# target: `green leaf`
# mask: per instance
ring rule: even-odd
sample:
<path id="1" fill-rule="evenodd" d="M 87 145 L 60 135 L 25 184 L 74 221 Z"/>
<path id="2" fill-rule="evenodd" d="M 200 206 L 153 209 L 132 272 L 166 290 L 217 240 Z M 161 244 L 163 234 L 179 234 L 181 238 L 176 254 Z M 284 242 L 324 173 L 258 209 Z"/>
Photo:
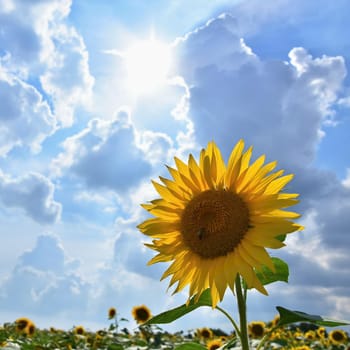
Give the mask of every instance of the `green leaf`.
<path id="1" fill-rule="evenodd" d="M 271 257 L 272 261 L 275 268 L 275 272 L 272 272 L 268 267 L 264 266 L 262 268 L 262 272 L 258 271 L 256 272 L 257 276 L 262 284 L 264 285 L 278 281 L 288 282 L 289 272 L 288 264 L 282 260 L 278 258 L 274 257 Z"/>
<path id="2" fill-rule="evenodd" d="M 123 350 L 123 346 L 120 344 L 110 344 L 107 349 L 110 350 Z"/>
<path id="3" fill-rule="evenodd" d="M 161 313 L 151 318 L 151 319 L 144 323 L 144 325 L 153 324 L 159 324 L 170 323 L 177 319 L 194 310 L 202 306 L 212 306 L 212 302 L 210 293 L 210 289 L 208 287 L 201 295 L 197 303 L 194 302 L 194 296 L 190 301 L 188 305 L 184 304 L 180 306 L 167 311 Z"/>
<path id="4" fill-rule="evenodd" d="M 286 238 L 287 235 L 285 234 L 283 235 L 281 235 L 274 237 L 281 242 L 284 242 Z"/>
<path id="5" fill-rule="evenodd" d="M 330 327 L 340 326 L 345 325 L 350 325 L 350 321 L 334 320 L 328 318 L 323 316 L 315 315 L 311 315 L 303 312 L 297 311 L 292 311 L 282 307 L 278 306 L 275 308 L 278 310 L 280 317 L 278 324 L 280 326 L 293 323 L 300 322 L 307 322 L 321 326 Z"/>
<path id="6" fill-rule="evenodd" d="M 175 346 L 175 350 L 202 350 L 207 348 L 198 343 L 190 342 L 186 343 L 184 343 L 176 347 Z"/>

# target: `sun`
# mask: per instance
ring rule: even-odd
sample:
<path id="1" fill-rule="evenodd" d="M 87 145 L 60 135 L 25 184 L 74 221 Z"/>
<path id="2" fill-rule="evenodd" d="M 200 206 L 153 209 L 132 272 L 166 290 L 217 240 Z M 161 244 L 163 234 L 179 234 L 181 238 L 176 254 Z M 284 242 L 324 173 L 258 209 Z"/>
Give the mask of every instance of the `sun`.
<path id="1" fill-rule="evenodd" d="M 142 94 L 152 93 L 166 83 L 171 63 L 171 51 L 170 46 L 153 38 L 146 40 L 138 41 L 124 52 L 124 57 L 127 73 L 127 85 L 130 90 L 137 95 Z"/>

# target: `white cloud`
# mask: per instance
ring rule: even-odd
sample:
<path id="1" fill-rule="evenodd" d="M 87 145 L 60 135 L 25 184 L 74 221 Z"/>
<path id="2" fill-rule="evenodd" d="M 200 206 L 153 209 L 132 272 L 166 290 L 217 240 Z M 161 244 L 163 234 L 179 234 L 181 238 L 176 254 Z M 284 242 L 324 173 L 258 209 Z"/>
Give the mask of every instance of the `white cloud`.
<path id="1" fill-rule="evenodd" d="M 197 83 L 198 73 L 202 68 L 217 65 L 221 71 L 234 70 L 246 64 L 253 64 L 259 60 L 249 47 L 245 44 L 244 40 L 237 35 L 237 20 L 228 14 L 223 14 L 216 18 L 209 20 L 205 25 L 195 29 L 194 31 L 188 33 L 183 37 L 177 38 L 174 43 L 177 57 L 176 68 L 180 74 L 190 86 Z"/>
<path id="2" fill-rule="evenodd" d="M 278 160 L 284 165 L 308 165 L 313 161 L 323 123 L 333 117 L 332 105 L 336 102 L 346 74 L 346 68 L 342 57 L 330 57 L 312 58 L 303 47 L 290 50 L 290 62 L 274 61 L 265 61 L 250 52 L 234 30 L 234 21 L 231 16 L 225 15 L 210 21 L 204 26 L 178 41 L 178 53 L 184 60 L 179 65 L 180 73 L 190 87 L 189 116 L 193 122 L 197 141 L 203 146 L 210 140 L 214 139 L 224 148 L 226 155 L 237 140 L 243 137 L 249 144 L 253 144 L 263 153 Z"/>
<path id="3" fill-rule="evenodd" d="M 347 187 L 345 188 L 350 188 L 350 168 L 348 168 L 346 172 L 346 176 L 344 180 L 342 182 L 343 186 Z"/>
<path id="4" fill-rule="evenodd" d="M 81 279 L 78 275 L 72 272 L 72 262 L 66 255 L 57 237 L 50 235 L 42 235 L 37 238 L 36 246 L 31 250 L 25 252 L 19 257 L 16 265 L 12 272 L 2 284 L 2 293 L 0 297 L 0 304 L 3 309 L 9 309 L 13 312 L 29 313 L 34 314 L 38 313 L 42 315 L 67 314 L 71 317 L 76 313 L 86 308 L 88 299 L 87 295 L 88 289 L 88 284 Z"/>
<path id="5" fill-rule="evenodd" d="M 0 62 L 0 156 L 4 156 L 16 146 L 27 146 L 34 152 L 38 152 L 41 148 L 42 141 L 49 135 L 55 132 L 56 126 L 56 121 L 47 102 L 43 100 L 41 93 L 33 86 L 26 83 L 26 82 L 7 72 L 5 68 L 1 66 L 1 59 Z"/>
<path id="6" fill-rule="evenodd" d="M 54 184 L 48 179 L 42 175 L 37 173 L 30 173 L 21 177 L 13 178 L 1 172 L 0 169 L 0 202 L 4 207 L 13 208 L 19 208 L 34 220 L 43 224 L 52 224 L 60 218 L 61 210 L 61 204 L 54 200 Z"/>
<path id="7" fill-rule="evenodd" d="M 150 164 L 146 161 L 146 157 L 142 150 L 137 146 L 136 141 L 135 131 L 128 118 L 125 117 L 125 112 L 121 112 L 121 114 L 117 114 L 113 120 L 106 121 L 98 119 L 91 120 L 86 128 L 79 133 L 65 140 L 63 144 L 64 151 L 53 162 L 53 167 L 58 174 L 65 168 L 69 168 L 71 172 L 84 180 L 87 186 L 95 189 L 102 188 L 112 190 L 119 192 L 124 192 L 130 188 L 136 186 L 142 178 L 150 174 L 151 169 Z"/>
<path id="8" fill-rule="evenodd" d="M 89 71 L 87 50 L 82 39 L 74 28 L 69 28 L 65 25 L 61 25 L 53 31 L 50 38 L 56 45 L 53 51 L 48 54 L 50 58 L 50 63 L 47 70 L 40 78 L 43 89 L 51 96 L 54 107 L 55 114 L 63 126 L 69 126 L 73 123 L 74 117 L 74 110 L 76 106 L 83 105 L 88 106 L 92 96 L 92 89 L 94 80 Z"/>
<path id="9" fill-rule="evenodd" d="M 29 84 L 33 77 L 38 78 L 31 85 L 40 91 L 50 105 L 53 113 L 61 126 L 69 126 L 73 123 L 75 108 L 80 105 L 87 106 L 90 99 L 94 80 L 90 74 L 88 64 L 88 54 L 82 38 L 73 27 L 68 25 L 66 20 L 70 10 L 71 0 L 60 1 L 56 0 L 29 1 L 18 1 L 6 2 L 6 12 L 0 12 L 0 52 L 3 56 L 2 63 L 7 71 Z"/>

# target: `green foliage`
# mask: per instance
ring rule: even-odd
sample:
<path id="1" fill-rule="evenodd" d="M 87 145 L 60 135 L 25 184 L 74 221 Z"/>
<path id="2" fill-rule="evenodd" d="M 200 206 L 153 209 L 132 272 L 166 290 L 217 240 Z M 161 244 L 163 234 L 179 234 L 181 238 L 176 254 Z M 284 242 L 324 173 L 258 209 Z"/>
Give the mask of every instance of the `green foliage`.
<path id="1" fill-rule="evenodd" d="M 178 345 L 180 346 L 175 347 L 175 350 L 200 350 L 207 349 L 204 346 L 198 343 L 192 342 L 187 342 L 189 343 L 185 343 Z"/>
<path id="2" fill-rule="evenodd" d="M 293 323 L 302 322 L 307 322 L 318 325 L 318 326 L 331 327 L 341 326 L 346 325 L 350 325 L 350 321 L 342 321 L 329 319 L 329 318 L 317 315 L 311 315 L 303 312 L 297 311 L 292 311 L 282 307 L 278 306 L 275 308 L 278 310 L 280 317 L 278 325 L 281 326 Z"/>
<path id="3" fill-rule="evenodd" d="M 210 306 L 212 305 L 210 293 L 210 289 L 206 289 L 201 295 L 196 304 L 194 300 L 196 297 L 192 297 L 188 305 L 184 304 L 180 306 L 167 311 L 161 313 L 153 317 L 144 324 L 164 324 L 173 322 L 173 321 L 202 306 Z"/>
<path id="4" fill-rule="evenodd" d="M 268 267 L 264 266 L 262 269 L 262 273 L 257 271 L 257 276 L 262 284 L 265 285 L 278 281 L 288 282 L 289 272 L 288 264 L 282 260 L 278 258 L 275 257 L 271 257 L 272 261 L 275 268 L 275 272 L 271 271 Z"/>
<path id="5" fill-rule="evenodd" d="M 212 333 L 217 333 L 214 338 L 203 339 L 197 329 L 187 332 L 169 333 L 154 325 L 142 325 L 127 334 L 123 331 L 116 331 L 116 327 L 110 327 L 94 332 L 86 330 L 84 334 L 77 336 L 74 332 L 74 327 L 70 330 L 44 329 L 37 329 L 32 336 L 26 336 L 16 331 L 15 323 L 6 323 L 0 329 L 0 349 L 47 350 L 81 350 L 85 349 L 100 350 L 207 350 L 208 341 L 219 338 L 220 330 L 215 331 L 211 328 Z M 264 345 L 260 350 L 268 350 L 277 348 L 286 349 L 297 349 L 302 346 L 317 350 L 337 350 L 346 349 L 350 344 L 349 334 L 341 345 L 331 344 L 326 332 L 325 338 L 310 339 L 306 336 L 307 332 L 301 326 L 306 322 L 319 323 L 323 326 L 332 326 L 350 324 L 348 322 L 330 320 L 322 317 L 289 310 L 279 307 L 281 323 L 277 329 L 269 333 L 269 329 L 266 329 L 268 336 Z M 237 349 L 241 348 L 239 340 L 235 335 L 231 334 L 226 336 L 220 349 Z M 208 290 L 201 298 L 202 304 L 208 302 Z M 293 323 L 297 320 L 303 322 L 289 326 L 285 323 Z M 258 339 L 254 339 L 255 343 L 251 342 L 251 348 L 255 348 Z M 321 326 L 317 325 L 316 329 Z"/>

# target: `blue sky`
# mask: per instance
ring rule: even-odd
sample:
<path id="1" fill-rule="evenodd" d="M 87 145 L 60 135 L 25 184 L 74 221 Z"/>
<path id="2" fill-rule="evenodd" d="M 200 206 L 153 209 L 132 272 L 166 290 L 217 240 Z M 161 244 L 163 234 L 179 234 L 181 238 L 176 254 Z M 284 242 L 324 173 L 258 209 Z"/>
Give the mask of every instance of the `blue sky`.
<path id="1" fill-rule="evenodd" d="M 280 167 L 296 175 L 289 189 L 301 194 L 300 210 L 305 230 L 290 237 L 287 247 L 272 253 L 288 261 L 290 268 L 290 284 L 277 283 L 268 287 L 269 298 L 254 292 L 249 295 L 248 320 L 268 320 L 274 318 L 276 305 L 342 319 L 350 319 L 349 235 L 350 185 L 349 135 L 350 129 L 350 49 L 348 40 L 350 28 L 346 15 L 350 10 L 348 1 L 272 1 L 129 1 L 42 0 L 38 1 L 0 0 L 0 236 L 0 324 L 24 316 L 30 317 L 41 327 L 51 326 L 69 328 L 78 324 L 94 329 L 108 326 L 107 311 L 112 305 L 118 309 L 120 316 L 130 320 L 126 327 L 135 328 L 131 315 L 132 306 L 146 304 L 155 314 L 183 303 L 187 297 L 186 293 L 173 296 L 166 291 L 168 281 L 158 281 L 166 265 L 145 266 L 153 253 L 142 246 L 146 239 L 135 228 L 147 216 L 139 204 L 157 197 L 149 181 L 167 173 L 164 164 L 172 164 L 175 154 L 185 159 L 191 151 L 195 156 L 213 138 L 227 157 L 234 144 L 241 138 L 254 147 L 255 156 L 265 153 L 268 160 L 277 160 Z M 209 309 L 204 308 L 167 327 L 171 330 L 196 328 L 206 326 L 231 330 L 226 320 Z M 222 306 L 233 312 L 234 302 L 228 292 Z"/>

